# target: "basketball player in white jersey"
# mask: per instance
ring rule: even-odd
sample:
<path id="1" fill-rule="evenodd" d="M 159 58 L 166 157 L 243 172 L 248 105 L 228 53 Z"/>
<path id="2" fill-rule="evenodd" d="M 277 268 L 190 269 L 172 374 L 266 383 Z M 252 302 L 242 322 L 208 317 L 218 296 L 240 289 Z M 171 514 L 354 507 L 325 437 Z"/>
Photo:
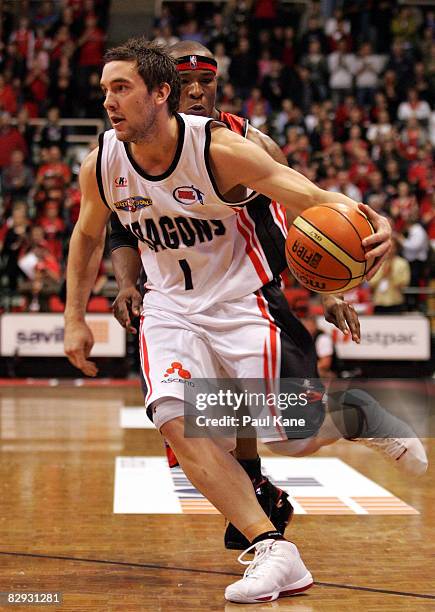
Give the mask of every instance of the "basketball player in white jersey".
<path id="1" fill-rule="evenodd" d="M 196 41 L 182 41 L 170 47 L 170 54 L 177 60 L 177 68 L 181 81 L 181 90 L 179 112 L 214 118 L 227 124 L 229 128 L 259 145 L 278 162 L 288 166 L 287 161 L 280 148 L 271 138 L 251 126 L 247 119 L 220 111 L 215 107 L 217 88 L 217 63 L 211 51 Z M 138 271 L 141 267 L 137 238 L 121 224 L 117 215 L 112 213 L 110 221 L 111 225 L 110 246 L 113 268 L 120 290 L 113 305 L 114 315 L 122 326 L 136 334 L 136 330 L 131 324 L 132 319 L 140 314 L 143 296 L 137 289 Z M 262 474 L 261 459 L 258 454 L 256 438 L 238 437 L 234 455 L 250 477 L 258 500 L 278 531 L 283 534 L 293 512 L 287 493 L 275 486 Z M 261 195 L 258 200 L 248 204 L 246 214 L 261 215 L 263 249 L 271 254 L 270 265 L 277 279 L 286 268 L 285 251 L 286 224 L 285 213 L 278 205 Z M 359 342 L 359 321 L 355 310 L 340 297 L 327 295 L 322 297 L 325 318 L 336 325 L 343 333 L 350 333 L 353 340 Z M 230 524 L 226 528 L 224 540 L 226 547 L 244 550 L 249 544 L 241 533 Z M 179 464 L 172 450 L 166 443 L 166 450 L 170 468 Z M 284 313 L 283 318 L 289 326 L 295 327 L 299 325 L 292 315 Z M 312 370 L 305 373 L 307 377 L 316 376 L 314 359 Z M 144 285 L 143 269 L 139 285 Z M 276 211 L 283 214 L 278 218 Z M 142 377 L 142 387 L 146 386 Z M 281 219 L 284 214 L 284 225 Z M 152 420 L 152 411 L 149 415 Z"/>
<path id="2" fill-rule="evenodd" d="M 251 541 L 256 554 L 243 578 L 226 588 L 226 599 L 238 602 L 272 601 L 280 596 L 300 592 L 312 586 L 312 578 L 302 561 L 295 545 L 278 533 L 258 503 L 249 478 L 228 450 L 212 438 L 185 438 L 184 433 L 184 385 L 189 378 L 218 378 L 217 363 L 231 378 L 280 378 L 281 334 L 270 312 L 266 288 L 273 280 L 268 261 L 255 236 L 255 229 L 243 213 L 243 207 L 258 196 L 253 192 L 241 201 L 234 201 L 228 195 L 240 184 L 283 204 L 293 217 L 312 205 L 338 201 L 354 207 L 358 205 L 344 195 L 322 191 L 304 177 L 276 162 L 254 144 L 207 118 L 177 115 L 180 86 L 175 63 L 164 51 L 140 38 L 107 52 L 101 81 L 107 110 L 113 129 L 104 134 L 98 150 L 90 154 L 83 164 L 80 175 L 82 202 L 80 215 L 71 239 L 67 276 L 67 303 L 65 313 L 65 351 L 72 363 L 87 375 L 95 375 L 95 365 L 87 359 L 94 340 L 84 318 L 88 297 L 94 281 L 93 253 L 98 251 L 111 210 L 139 239 L 141 255 L 147 278 L 141 333 L 141 361 L 148 388 L 146 403 L 152 407 L 155 425 L 169 442 L 189 480 Z M 368 259 L 379 257 L 374 273 L 389 250 L 390 230 L 388 223 L 374 215 L 368 207 L 360 206 L 374 224 L 377 233 L 364 240 Z"/>

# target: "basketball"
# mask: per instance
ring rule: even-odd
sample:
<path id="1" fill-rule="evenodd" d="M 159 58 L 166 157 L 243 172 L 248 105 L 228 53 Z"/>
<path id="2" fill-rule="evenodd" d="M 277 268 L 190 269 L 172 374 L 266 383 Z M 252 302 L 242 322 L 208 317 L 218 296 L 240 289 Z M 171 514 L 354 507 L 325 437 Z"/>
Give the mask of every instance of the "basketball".
<path id="1" fill-rule="evenodd" d="M 362 240 L 374 233 L 374 229 L 367 217 L 360 211 L 344 204 L 336 203 L 312 206 L 295 219 L 289 230 L 286 242 L 286 257 L 289 268 L 300 284 L 312 291 L 327 294 L 347 291 L 362 283 L 368 270 Z"/>

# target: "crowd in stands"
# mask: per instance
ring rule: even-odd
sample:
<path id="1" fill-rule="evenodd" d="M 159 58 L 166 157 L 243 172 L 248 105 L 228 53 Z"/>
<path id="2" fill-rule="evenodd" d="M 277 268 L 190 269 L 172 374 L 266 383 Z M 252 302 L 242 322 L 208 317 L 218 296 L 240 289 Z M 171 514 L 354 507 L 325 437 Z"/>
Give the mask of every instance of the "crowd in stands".
<path id="1" fill-rule="evenodd" d="M 64 118 L 103 118 L 102 95 L 99 85 L 110 3 L 106 0 L 64 0 L 33 2 L 2 2 L 0 8 L 0 165 L 1 187 L 0 216 L 0 288 L 5 299 L 0 307 L 35 311 L 51 309 L 52 298 L 62 292 L 68 239 L 78 216 L 80 201 L 76 168 L 67 140 L 68 129 L 59 122 Z M 31 126 L 29 119 L 44 118 L 46 123 L 40 127 Z M 55 299 L 58 309 L 62 309 L 62 303 Z"/>
<path id="2" fill-rule="evenodd" d="M 327 190 L 344 192 L 355 200 L 363 201 L 390 218 L 395 234 L 395 247 L 387 264 L 370 285 L 377 311 L 402 310 L 405 301 L 400 288 L 429 282 L 431 254 L 435 241 L 434 149 L 435 143 L 435 11 L 429 7 L 408 7 L 393 1 L 350 0 L 308 3 L 302 12 L 301 5 L 270 0 L 230 0 L 222 4 L 206 2 L 163 3 L 160 16 L 156 18 L 152 37 L 166 45 L 182 40 L 195 40 L 211 48 L 218 62 L 219 78 L 218 108 L 248 117 L 252 125 L 278 141 L 291 166 Z M 67 0 L 57 2 L 24 3 L 28 12 L 3 12 L 1 23 L 0 64 L 0 166 L 2 186 L 0 241 L 4 286 L 15 292 L 18 282 L 28 283 L 29 308 L 41 308 L 41 286 L 58 287 L 63 276 L 66 240 L 77 217 L 80 196 L 66 146 L 66 129 L 58 124 L 61 117 L 103 117 L 98 81 L 105 41 L 109 3 L 104 0 Z M 28 117 L 47 117 L 47 125 L 37 132 L 28 125 Z M 415 296 L 407 304 L 411 309 L 419 305 Z M 354 294 L 368 296 L 367 285 Z M 331 9 L 325 17 L 325 5 Z"/>

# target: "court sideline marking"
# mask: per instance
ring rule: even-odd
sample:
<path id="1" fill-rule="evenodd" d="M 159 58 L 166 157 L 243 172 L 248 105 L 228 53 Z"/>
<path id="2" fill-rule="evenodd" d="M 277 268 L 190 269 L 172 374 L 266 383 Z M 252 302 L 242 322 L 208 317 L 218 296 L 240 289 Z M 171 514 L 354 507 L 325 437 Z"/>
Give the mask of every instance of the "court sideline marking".
<path id="1" fill-rule="evenodd" d="M 205 574 L 222 575 L 239 577 L 242 575 L 234 572 L 226 572 L 218 570 L 210 570 L 172 566 L 164 566 L 157 564 L 145 564 L 130 562 L 99 559 L 95 559 L 65 556 L 55 555 L 48 555 L 35 553 L 15 552 L 0 551 L 0 555 L 56 560 L 73 561 L 89 563 L 115 565 L 148 569 L 155 569 Z M 435 600 L 435 595 L 407 592 L 344 584 L 314 581 L 314 585 L 327 587 L 362 591 L 400 596 Z"/>

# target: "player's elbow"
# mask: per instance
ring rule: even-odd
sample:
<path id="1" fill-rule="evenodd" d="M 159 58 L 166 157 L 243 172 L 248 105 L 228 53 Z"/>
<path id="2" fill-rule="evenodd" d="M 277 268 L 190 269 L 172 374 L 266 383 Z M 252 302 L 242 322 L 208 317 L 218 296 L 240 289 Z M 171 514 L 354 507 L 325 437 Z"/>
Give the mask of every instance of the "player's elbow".
<path id="1" fill-rule="evenodd" d="M 78 249 L 83 249 L 83 251 L 90 249 L 101 249 L 104 247 L 105 237 L 106 232 L 104 228 L 103 232 L 95 233 L 86 228 L 81 225 L 79 220 L 75 226 L 72 234 L 71 243 L 75 244 Z"/>

